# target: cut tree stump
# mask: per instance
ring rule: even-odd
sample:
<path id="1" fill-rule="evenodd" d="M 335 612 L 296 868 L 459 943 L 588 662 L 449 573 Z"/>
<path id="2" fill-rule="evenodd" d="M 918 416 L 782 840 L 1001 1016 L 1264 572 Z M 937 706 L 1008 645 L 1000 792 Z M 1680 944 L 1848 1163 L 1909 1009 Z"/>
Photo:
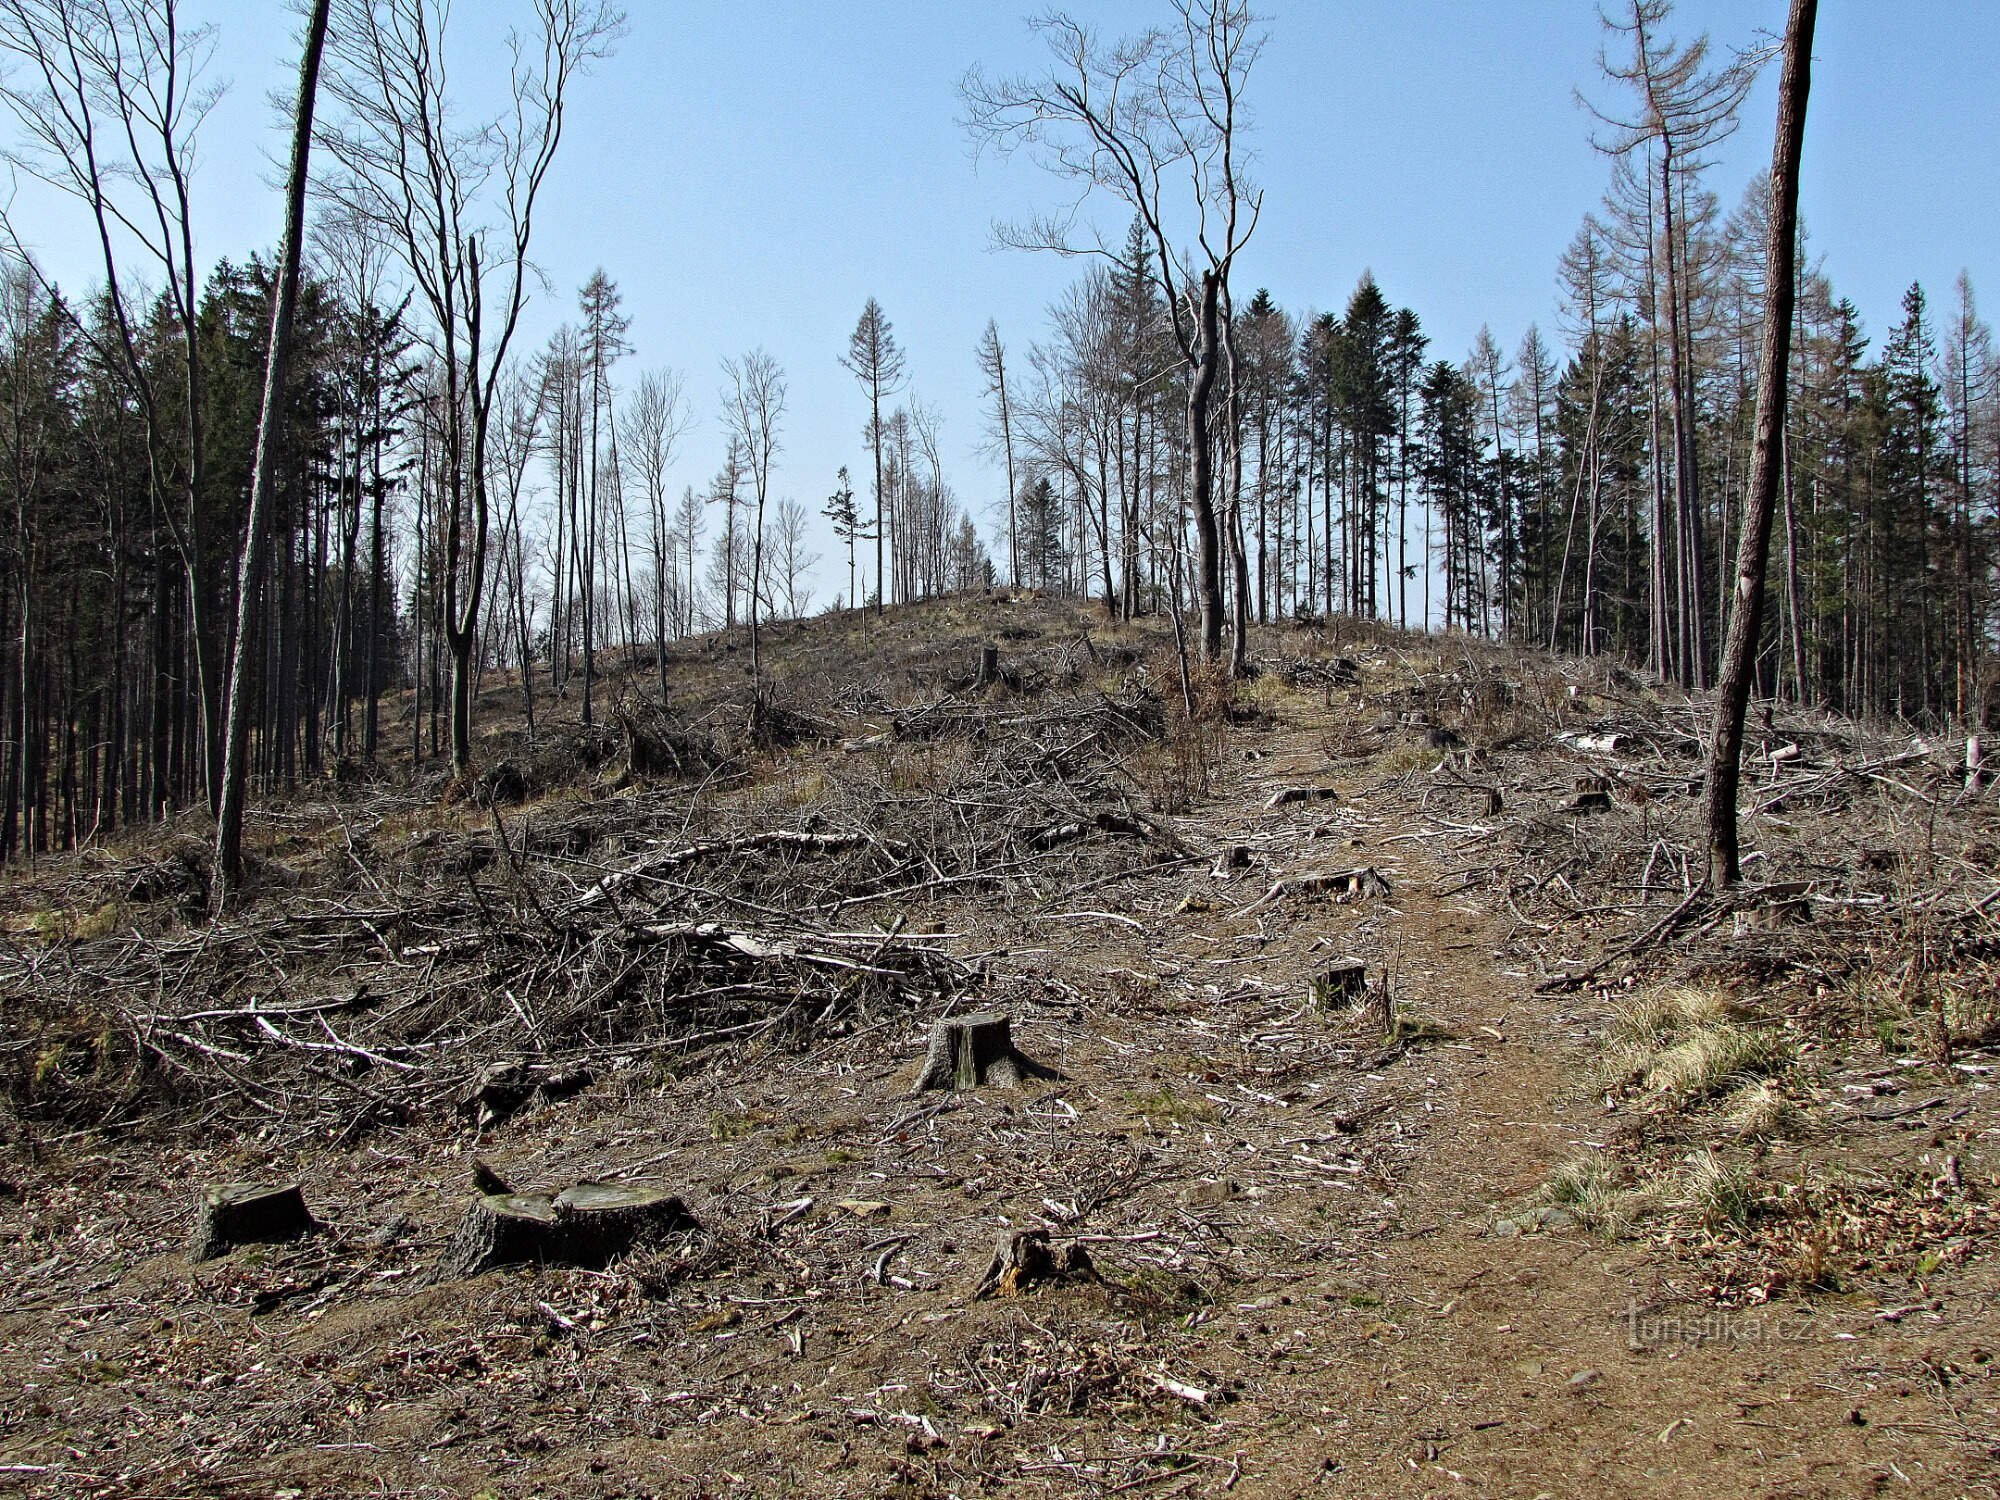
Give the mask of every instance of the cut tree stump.
<path id="1" fill-rule="evenodd" d="M 987 689 L 999 680 L 998 646 L 996 642 L 986 642 L 981 646 L 975 682 L 975 686 L 981 690 Z"/>
<path id="2" fill-rule="evenodd" d="M 1035 1229 L 1022 1231 L 1004 1231 L 999 1235 L 992 1257 L 973 1294 L 976 1300 L 995 1296 L 1014 1297 L 1035 1283 L 1053 1280 L 1098 1280 L 1098 1273 L 1085 1247 L 1077 1241 L 1052 1249 L 1048 1230 Z"/>
<path id="3" fill-rule="evenodd" d="M 555 1218 L 562 1232 L 563 1258 L 577 1265 L 598 1266 L 635 1246 L 650 1235 L 698 1227 L 681 1198 L 658 1188 L 631 1184 L 608 1184 L 584 1182 L 565 1190 L 554 1199 Z"/>
<path id="4" fill-rule="evenodd" d="M 1321 1010 L 1330 1011 L 1357 1006 L 1367 997 L 1368 989 L 1366 965 L 1360 960 L 1338 959 L 1321 966 L 1313 975 L 1310 982 L 1310 998 Z"/>
<path id="5" fill-rule="evenodd" d="M 197 1195 L 196 1218 L 187 1258 L 195 1263 L 218 1257 L 239 1244 L 280 1242 L 301 1237 L 316 1227 L 297 1183 L 274 1186 L 244 1183 L 205 1186 Z"/>
<path id="6" fill-rule="evenodd" d="M 988 1084 L 1015 1085 L 1030 1077 L 1057 1077 L 1053 1070 L 1033 1062 L 1015 1049 L 1011 1039 L 1011 1018 L 1002 1012 L 982 1012 L 940 1020 L 933 1025 L 923 1066 L 912 1092 L 940 1089 L 968 1089 Z"/>
<path id="7" fill-rule="evenodd" d="M 1331 892 L 1337 903 L 1344 904 L 1378 896 L 1386 898 L 1392 893 L 1388 880 L 1375 867 L 1357 867 L 1352 869 L 1309 873 L 1277 879 L 1259 900 L 1243 908 L 1241 914 L 1246 914 L 1286 897 Z"/>
<path id="8" fill-rule="evenodd" d="M 1337 800 L 1340 794 L 1336 788 L 1326 787 L 1294 787 L 1282 789 L 1273 794 L 1265 805 L 1268 811 L 1289 805 L 1315 801 Z"/>
<path id="9" fill-rule="evenodd" d="M 467 1278 L 499 1265 L 532 1262 L 599 1267 L 651 1235 L 696 1227 L 696 1222 L 680 1198 L 658 1188 L 641 1185 L 580 1183 L 559 1193 L 501 1193 L 480 1195 L 470 1204 L 458 1227 L 445 1274 Z"/>
<path id="10" fill-rule="evenodd" d="M 553 1253 L 559 1241 L 552 1196 L 545 1194 L 484 1194 L 474 1200 L 461 1220 L 453 1244 L 446 1275 L 458 1277 L 472 1276 L 497 1265 L 561 1258 Z"/>

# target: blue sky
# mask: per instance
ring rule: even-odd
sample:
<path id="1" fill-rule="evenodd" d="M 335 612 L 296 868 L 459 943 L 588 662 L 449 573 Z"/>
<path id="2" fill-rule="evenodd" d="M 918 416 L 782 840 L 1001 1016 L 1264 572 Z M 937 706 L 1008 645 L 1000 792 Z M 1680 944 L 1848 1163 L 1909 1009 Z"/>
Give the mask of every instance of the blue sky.
<path id="1" fill-rule="evenodd" d="M 944 411 L 950 482 L 983 514 L 1002 498 L 997 469 L 976 454 L 984 423 L 971 351 L 989 315 L 1020 357 L 1076 265 L 989 247 L 991 221 L 1057 203 L 1063 189 L 1026 162 L 975 164 L 958 122 L 957 79 L 971 63 L 1001 74 L 1036 65 L 1039 51 L 1014 5 L 747 0 L 725 5 L 629 0 L 630 28 L 618 54 L 582 85 L 536 248 L 553 286 L 531 312 L 523 352 L 574 311 L 575 288 L 600 264 L 622 288 L 637 350 L 622 374 L 667 364 L 683 374 L 697 414 L 678 479 L 700 484 L 720 463 L 719 360 L 761 345 L 788 371 L 791 405 L 774 484 L 817 512 L 840 464 L 863 469 L 861 393 L 837 361 L 865 298 L 880 298 L 907 353 L 917 393 Z M 1573 90 L 1609 97 L 1595 67 L 1601 32 L 1590 0 L 1298 0 L 1265 8 L 1270 40 L 1248 92 L 1265 219 L 1238 269 L 1242 296 L 1263 284 L 1291 311 L 1340 307 L 1365 268 L 1394 302 L 1417 309 L 1439 357 L 1461 357 L 1484 322 L 1510 352 L 1531 320 L 1552 333 L 1555 260 L 1607 181 Z M 1921 279 L 1942 314 L 1960 268 L 2000 311 L 2000 174 L 1996 170 L 2000 5 L 1832 0 L 1821 8 L 1801 207 L 1837 291 L 1855 300 L 1874 335 L 1894 321 L 1903 288 Z M 271 163 L 283 148 L 270 94 L 290 87 L 293 20 L 278 3 L 188 3 L 221 29 L 216 71 L 233 84 L 206 137 L 198 187 L 204 256 L 238 255 L 275 241 L 280 216 Z M 1728 208 L 1770 156 L 1774 69 L 1747 101 L 1742 130 L 1720 150 L 1711 183 Z M 1784 0 L 1682 0 L 1675 27 L 1735 48 L 1783 25 Z M 510 0 L 458 0 L 459 75 L 501 65 L 497 44 Z M 90 279 L 68 208 L 27 225 L 66 285 Z M 1164 3 L 1078 3 L 1075 13 L 1114 34 L 1164 16 Z M 1126 216 L 1107 205 L 1103 223 L 1116 236 Z"/>

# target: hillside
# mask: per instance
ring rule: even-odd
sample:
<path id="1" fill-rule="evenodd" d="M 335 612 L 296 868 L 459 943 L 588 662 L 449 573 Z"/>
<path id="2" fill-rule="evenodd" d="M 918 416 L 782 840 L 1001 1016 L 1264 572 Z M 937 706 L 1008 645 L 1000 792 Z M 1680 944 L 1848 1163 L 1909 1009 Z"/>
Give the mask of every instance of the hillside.
<path id="1" fill-rule="evenodd" d="M 0 1475 L 31 1495 L 1725 1495 L 1976 1494 L 2000 1481 L 1995 1061 L 2000 1061 L 2000 816 L 1948 746 L 1778 706 L 1753 723 L 1744 810 L 1751 887 L 1722 901 L 1694 888 L 1703 703 L 1616 666 L 1350 625 L 1260 631 L 1249 682 L 1199 681 L 1190 723 L 1166 625 L 1115 628 L 1075 601 L 999 592 L 769 629 L 772 698 L 753 742 L 741 634 L 684 642 L 659 664 L 614 662 L 589 731 L 542 687 L 532 743 L 511 681 L 485 687 L 482 793 L 457 797 L 429 767 L 332 780 L 250 817 L 255 888 L 238 914 L 208 925 L 199 821 L 17 874 L 0 893 L 5 1135 L 0 1187 L 0 1372 L 19 1396 L 0 1417 Z M 476 1193 L 657 1183 L 687 1212 L 612 1252 L 477 1268 Z M 199 1186 L 298 1183 L 315 1230 L 189 1259 Z M 1010 1016 L 1022 1080 L 914 1092 L 933 1022 L 996 1010 Z M 984 641 L 999 644 L 997 680 L 977 681 Z"/>

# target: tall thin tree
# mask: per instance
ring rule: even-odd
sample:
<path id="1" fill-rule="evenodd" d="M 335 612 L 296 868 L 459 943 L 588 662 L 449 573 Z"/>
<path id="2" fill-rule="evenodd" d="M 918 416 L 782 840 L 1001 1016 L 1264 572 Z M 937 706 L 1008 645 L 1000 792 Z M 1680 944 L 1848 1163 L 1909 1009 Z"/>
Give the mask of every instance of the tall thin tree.
<path id="1" fill-rule="evenodd" d="M 1761 631 L 1770 530 L 1781 480 L 1795 291 L 1798 189 L 1817 0 L 1791 0 L 1784 49 L 1770 187 L 1764 328 L 1759 366 L 1752 467 L 1737 561 L 1735 594 L 1721 670 L 1707 784 L 1708 877 L 1715 886 L 1729 886 L 1741 879 L 1737 801 L 1744 722 Z"/>

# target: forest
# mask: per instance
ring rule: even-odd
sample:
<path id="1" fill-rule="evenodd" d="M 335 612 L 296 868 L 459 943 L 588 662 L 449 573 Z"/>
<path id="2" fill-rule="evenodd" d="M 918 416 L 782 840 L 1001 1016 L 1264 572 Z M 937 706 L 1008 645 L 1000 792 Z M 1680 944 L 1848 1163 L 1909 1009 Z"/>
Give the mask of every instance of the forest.
<path id="1" fill-rule="evenodd" d="M 1318 203 L 1319 162 L 1262 150 L 1318 15 L 1263 17 L 1241 0 L 1107 0 L 996 29 L 980 7 L 738 7 L 718 24 L 754 65 L 731 73 L 701 7 L 624 12 L 611 0 L 293 0 L 256 191 L 228 174 L 227 38 L 272 18 L 171 0 L 0 0 L 0 779 L 0 1414 L 0 1486 L 52 1500 L 146 1495 L 1148 1497 L 1992 1494 L 2000 1480 L 2000 807 L 1989 734 L 2000 707 L 2000 367 L 1968 273 L 1864 310 L 1835 283 L 1814 217 L 1857 285 L 1952 236 L 1927 220 L 1870 266 L 1851 247 L 1856 38 L 1915 23 L 1769 0 L 1780 30 L 1710 38 L 1669 0 L 1558 7 L 1341 6 L 1342 26 L 1515 53 L 1429 60 L 1453 87 L 1557 34 L 1597 49 L 1563 106 L 1587 191 L 1534 234 L 1535 299 L 1438 273 L 1408 237 L 1370 270 L 1354 250 L 1421 205 Z M 860 107 L 899 162 L 921 162 L 890 89 L 837 76 L 891 11 L 990 207 L 991 280 L 952 257 L 966 200 L 915 170 L 939 221 L 837 223 L 809 193 Z M 809 59 L 811 125 L 743 97 L 704 142 L 767 125 L 794 182 L 723 153 L 732 233 L 779 200 L 800 238 L 571 222 L 639 209 L 630 174 L 699 176 L 675 131 Z M 1309 290 L 1275 242 L 1308 202 Z M 733 293 L 686 275 L 703 251 L 744 263 Z M 1496 267 L 1508 223 L 1450 224 Z M 1531 146 L 1485 144 L 1532 194 Z"/>
<path id="2" fill-rule="evenodd" d="M 935 410 L 898 399 L 910 376 L 884 303 L 870 298 L 839 361 L 853 376 L 867 463 L 833 478 L 825 534 L 803 504 L 766 504 L 787 376 L 757 351 L 730 365 L 726 432 L 692 434 L 680 372 L 636 367 L 615 279 L 591 270 L 565 323 L 537 350 L 480 331 L 477 292 L 512 260 L 517 301 L 534 191 L 556 162 L 564 95 L 621 25 L 610 10 L 566 1 L 537 7 L 556 67 L 512 82 L 534 114 L 515 136 L 461 130 L 424 67 L 445 15 L 416 0 L 336 16 L 321 155 L 267 516 L 270 563 L 239 610 L 245 522 L 277 256 L 194 264 L 182 246 L 206 185 L 193 172 L 208 34 L 167 4 L 20 4 L 0 18 L 16 164 L 110 227 L 101 278 L 66 290 L 45 277 L 11 222 L 0 330 L 8 540 L 0 555 L 0 723 L 6 724 L 0 850 L 10 859 L 81 844 L 220 796 L 223 661 L 248 656 L 250 775 L 267 792 L 405 751 L 412 760 L 452 753 L 453 670 L 475 679 L 541 662 L 590 721 L 599 658 L 633 659 L 695 632 L 806 612 L 824 549 L 836 605 L 901 603 L 994 583 L 1093 597 L 1116 620 L 1202 608 L 1194 454 L 1214 470 L 1220 613 L 1239 642 L 1244 622 L 1344 616 L 1612 656 L 1697 688 L 1716 679 L 1751 453 L 1769 182 L 1724 206 L 1703 180 L 1761 59 L 1665 40 L 1668 7 L 1648 0 L 1606 10 L 1606 76 L 1589 84 L 1609 185 L 1554 262 L 1560 319 L 1450 352 L 1370 273 L 1321 312 L 1230 285 L 1254 214 L 1208 267 L 1173 241 L 1172 202 L 1134 200 L 1130 233 L 1091 261 L 1036 329 L 988 329 L 977 350 L 1005 499 L 961 497 L 946 474 Z M 2000 400 L 1990 334 L 1965 277 L 1940 300 L 1913 283 L 1879 339 L 1815 264 L 1801 220 L 1773 599 L 1756 658 L 1760 690 L 1811 705 L 1941 727 L 1989 715 Z M 420 175 L 387 156 L 382 100 L 401 92 L 438 115 L 429 163 L 461 196 L 424 202 Z M 1047 124 L 974 74 L 966 83 L 971 128 L 997 142 Z M 500 233 L 483 267 L 423 226 L 489 210 Z M 670 494 L 672 461 L 696 440 L 724 454 L 711 482 Z M 1197 197 L 1248 204 L 1255 187 L 1217 157 Z M 1216 282 L 1215 368 L 1203 362 L 1202 271 Z M 1204 379 L 1202 437 L 1188 439 L 1190 384 Z M 392 732 L 379 703 L 399 689 L 414 695 Z M 1244 28 L 1233 73 L 1247 77 L 1256 38 Z"/>

